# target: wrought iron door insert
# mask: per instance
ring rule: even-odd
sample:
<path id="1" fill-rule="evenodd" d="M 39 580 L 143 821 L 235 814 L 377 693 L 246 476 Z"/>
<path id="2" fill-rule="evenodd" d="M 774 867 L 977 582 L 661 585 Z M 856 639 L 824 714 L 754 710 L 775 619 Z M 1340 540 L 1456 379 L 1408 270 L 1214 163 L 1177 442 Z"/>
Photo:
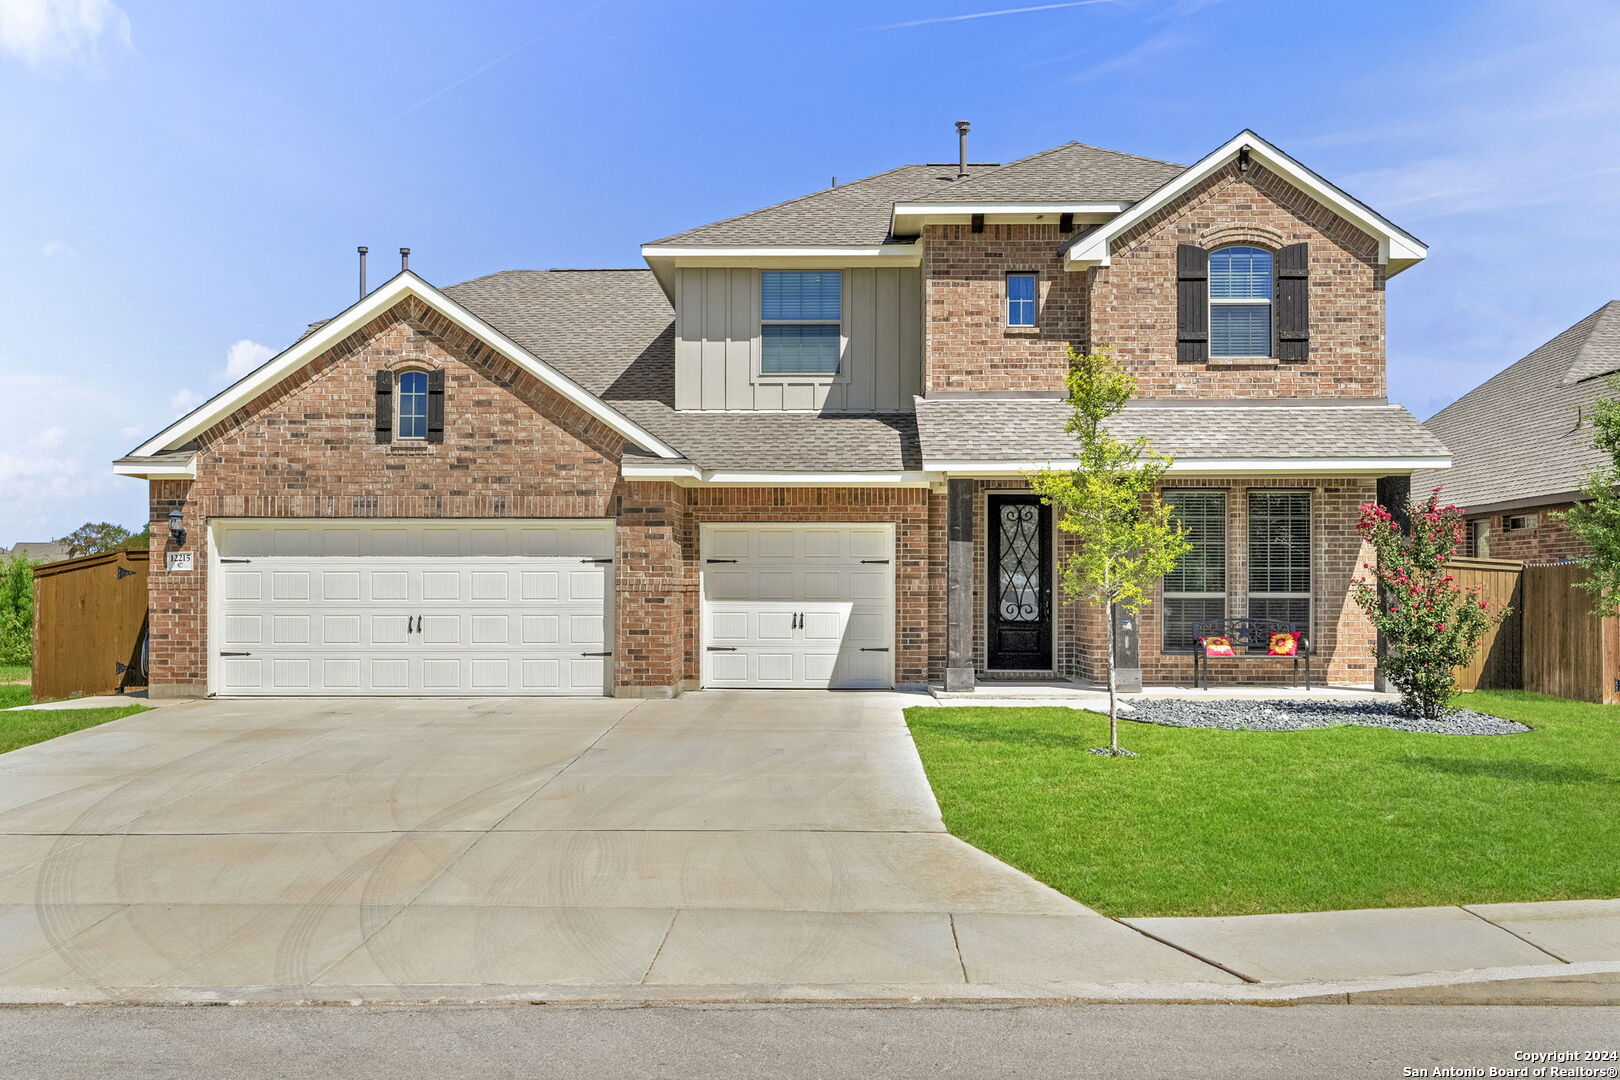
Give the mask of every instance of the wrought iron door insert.
<path id="1" fill-rule="evenodd" d="M 988 668 L 1005 670 L 1046 670 L 1052 668 L 1052 583 L 1050 511 L 1035 495 L 990 495 L 988 502 L 989 523 L 987 616 L 988 626 Z"/>

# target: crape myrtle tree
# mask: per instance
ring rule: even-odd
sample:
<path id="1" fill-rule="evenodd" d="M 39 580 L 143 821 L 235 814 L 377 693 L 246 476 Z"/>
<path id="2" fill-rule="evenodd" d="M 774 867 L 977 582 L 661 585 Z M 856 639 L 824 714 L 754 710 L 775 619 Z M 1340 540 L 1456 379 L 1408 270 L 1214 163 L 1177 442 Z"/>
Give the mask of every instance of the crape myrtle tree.
<path id="1" fill-rule="evenodd" d="M 1147 439 L 1122 440 L 1105 429 L 1105 421 L 1124 408 L 1135 389 L 1135 381 L 1103 351 L 1081 354 L 1070 345 L 1066 383 L 1071 413 L 1065 429 L 1077 439 L 1076 467 L 1068 470 L 1048 469 L 1028 476 L 1032 489 L 1057 510 L 1059 528 L 1074 537 L 1077 545 L 1059 564 L 1060 585 L 1067 598 L 1100 609 L 1107 628 L 1107 676 L 1110 736 L 1109 746 L 1092 752 L 1112 756 L 1135 756 L 1119 746 L 1118 733 L 1114 606 L 1135 613 L 1149 601 L 1151 590 L 1190 548 L 1185 532 L 1157 493 L 1158 486 L 1173 460 L 1153 450 Z"/>
<path id="2" fill-rule="evenodd" d="M 1609 458 L 1611 463 L 1592 471 L 1582 491 L 1586 501 L 1577 503 L 1568 511 L 1550 514 L 1553 519 L 1563 521 L 1572 535 L 1585 546 L 1587 553 L 1576 560 L 1588 573 L 1577 585 L 1592 596 L 1592 612 L 1599 616 L 1620 616 L 1620 397 L 1606 396 L 1597 399 L 1592 406 L 1593 446 Z M 1620 377 L 1611 377 L 1607 382 L 1612 391 L 1620 391 Z"/>
<path id="3" fill-rule="evenodd" d="M 1454 669 L 1471 661 L 1486 634 L 1509 612 L 1505 606 L 1494 606 L 1480 596 L 1479 586 L 1461 587 L 1449 571 L 1449 563 L 1463 542 L 1463 510 L 1440 501 L 1440 489 L 1436 487 L 1422 504 L 1411 503 L 1409 530 L 1403 531 L 1389 510 L 1378 503 L 1363 504 L 1358 531 L 1376 553 L 1376 562 L 1366 563 L 1352 587 L 1354 599 L 1384 638 L 1384 652 L 1379 663 L 1401 695 L 1404 709 L 1416 717 L 1439 719 L 1449 711 L 1455 684 Z"/>

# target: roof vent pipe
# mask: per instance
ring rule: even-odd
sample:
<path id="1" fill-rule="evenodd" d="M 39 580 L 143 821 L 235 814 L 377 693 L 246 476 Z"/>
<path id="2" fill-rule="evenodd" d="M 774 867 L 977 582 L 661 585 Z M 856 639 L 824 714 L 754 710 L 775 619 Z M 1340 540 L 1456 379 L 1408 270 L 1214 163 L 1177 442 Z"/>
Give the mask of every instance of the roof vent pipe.
<path id="1" fill-rule="evenodd" d="M 366 264 L 368 248 L 360 245 L 357 249 L 359 260 L 359 296 L 362 300 L 367 294 Z"/>
<path id="2" fill-rule="evenodd" d="M 959 165 L 957 178 L 962 179 L 968 177 L 968 160 L 967 139 L 970 129 L 970 121 L 956 121 L 955 125 L 959 139 Z"/>
<path id="3" fill-rule="evenodd" d="M 402 247 L 398 250 L 401 257 L 401 271 L 405 271 L 409 270 L 409 264 L 410 248 L 406 247 Z"/>

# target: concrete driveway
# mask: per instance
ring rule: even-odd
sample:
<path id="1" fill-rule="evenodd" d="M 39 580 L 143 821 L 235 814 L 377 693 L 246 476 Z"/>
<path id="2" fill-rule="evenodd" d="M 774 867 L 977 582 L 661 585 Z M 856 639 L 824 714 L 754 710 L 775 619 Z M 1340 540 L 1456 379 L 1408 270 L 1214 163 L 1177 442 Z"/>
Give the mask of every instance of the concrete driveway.
<path id="1" fill-rule="evenodd" d="M 389 998 L 402 987 L 644 987 L 670 997 L 689 987 L 791 985 L 957 987 L 965 983 L 1236 982 L 1229 974 L 1094 913 L 946 833 L 899 709 L 926 700 L 898 694 L 696 693 L 673 701 L 561 700 L 215 700 L 165 708 L 0 756 L 0 1000 L 159 996 L 162 989 L 274 987 L 285 995 Z"/>

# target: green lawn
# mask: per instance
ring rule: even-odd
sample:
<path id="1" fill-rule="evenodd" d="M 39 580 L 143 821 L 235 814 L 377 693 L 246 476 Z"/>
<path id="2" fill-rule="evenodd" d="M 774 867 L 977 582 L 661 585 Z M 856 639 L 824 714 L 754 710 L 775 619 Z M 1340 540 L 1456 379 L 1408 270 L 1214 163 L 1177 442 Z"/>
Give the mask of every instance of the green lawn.
<path id="1" fill-rule="evenodd" d="M 25 681 L 30 678 L 31 670 L 28 665 L 10 665 L 0 664 L 0 684 Z"/>
<path id="2" fill-rule="evenodd" d="M 31 703 L 31 689 L 27 684 L 16 685 L 0 684 L 0 709 L 7 709 L 12 707 Z"/>
<path id="3" fill-rule="evenodd" d="M 145 706 L 133 705 L 89 709 L 0 711 L 0 754 L 63 735 L 149 710 Z"/>
<path id="4" fill-rule="evenodd" d="M 1459 697 L 1458 705 L 1520 721 L 1536 729 L 1526 734 L 1484 737 L 1429 735 L 1350 727 L 1277 733 L 1182 729 L 1122 722 L 1121 742 L 1141 757 L 1104 759 L 1086 751 L 1106 742 L 1106 717 L 1064 708 L 911 708 L 905 713 L 951 832 L 1107 915 L 1206 915 L 1620 896 L 1620 706 L 1598 706 L 1515 692 L 1480 692 Z"/>

